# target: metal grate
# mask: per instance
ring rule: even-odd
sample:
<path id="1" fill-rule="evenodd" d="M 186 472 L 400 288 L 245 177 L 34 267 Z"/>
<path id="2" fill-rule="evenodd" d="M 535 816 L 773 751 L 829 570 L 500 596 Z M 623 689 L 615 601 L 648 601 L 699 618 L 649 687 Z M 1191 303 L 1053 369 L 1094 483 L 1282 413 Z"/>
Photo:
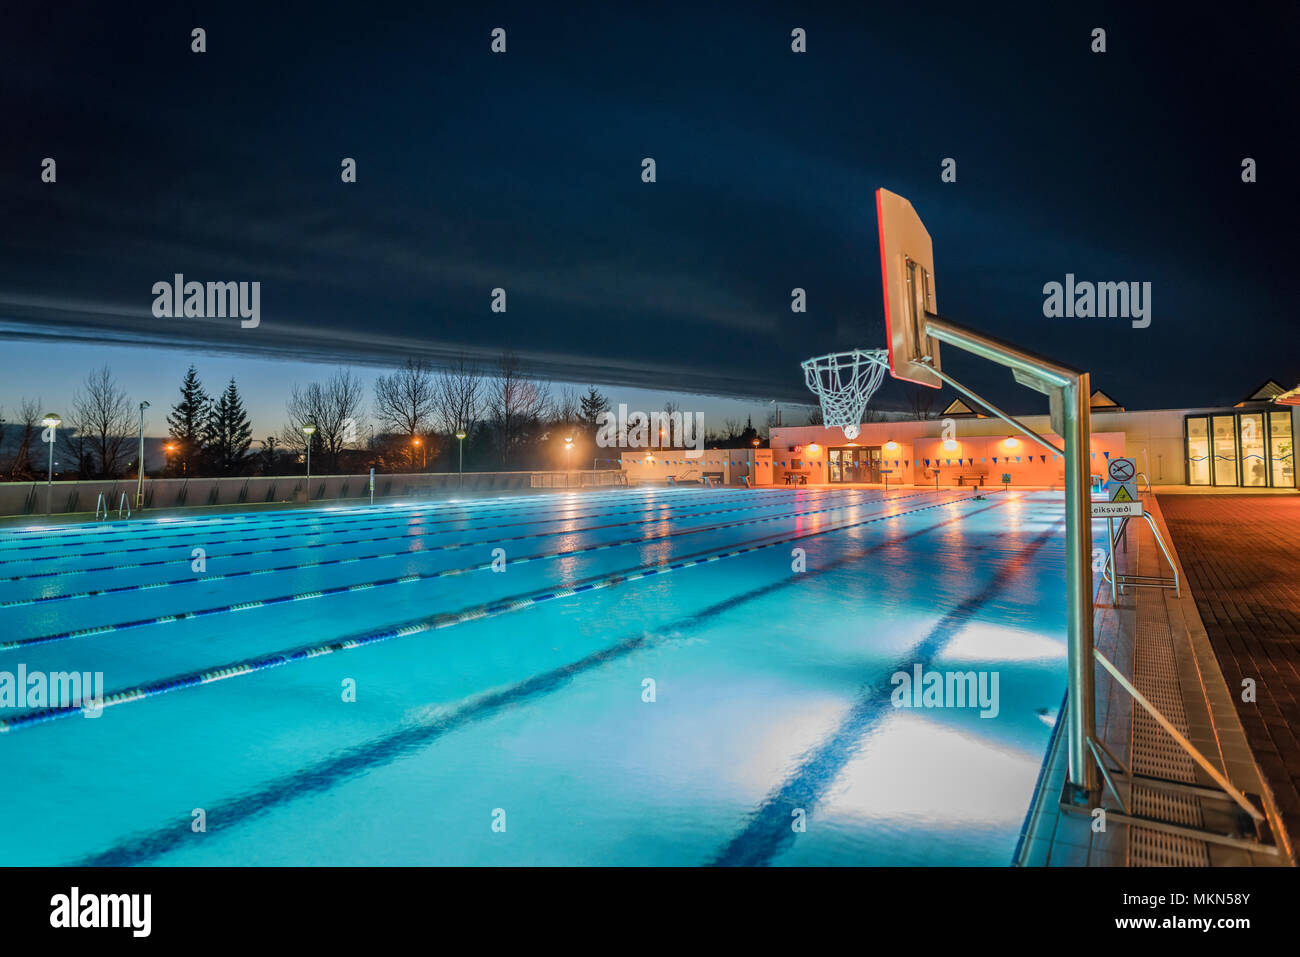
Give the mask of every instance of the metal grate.
<path id="1" fill-rule="evenodd" d="M 1189 733 L 1176 667 L 1172 636 L 1164 614 L 1162 593 L 1136 588 L 1137 624 L 1134 645 L 1133 685 L 1184 735 Z M 1132 704 L 1131 762 L 1135 772 L 1190 783 L 1196 783 L 1195 762 L 1136 702 Z M 1129 829 L 1128 866 L 1210 866 L 1206 842 L 1135 826 Z M 1135 813 L 1186 826 L 1202 827 L 1204 823 L 1199 801 L 1191 796 L 1133 785 L 1131 799 Z"/>

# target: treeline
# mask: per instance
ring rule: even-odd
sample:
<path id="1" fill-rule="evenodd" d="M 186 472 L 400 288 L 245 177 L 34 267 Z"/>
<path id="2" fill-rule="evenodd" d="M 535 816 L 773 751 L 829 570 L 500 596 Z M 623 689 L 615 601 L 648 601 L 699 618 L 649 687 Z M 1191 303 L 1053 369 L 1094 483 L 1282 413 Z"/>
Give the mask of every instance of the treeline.
<path id="1" fill-rule="evenodd" d="M 322 380 L 291 385 L 281 429 L 257 439 L 236 380 L 232 379 L 216 394 L 208 392 L 194 364 L 185 372 L 167 416 L 164 477 L 295 474 L 304 470 L 309 446 L 313 474 L 377 471 L 455 471 L 458 467 L 462 432 L 465 471 L 546 468 L 591 468 L 597 457 L 616 458 L 617 450 L 596 449 L 597 419 L 611 404 L 594 386 L 584 394 L 567 387 L 556 392 L 550 384 L 527 374 L 517 358 L 509 352 L 487 367 L 464 355 L 437 371 L 421 360 L 409 360 L 400 369 L 378 376 L 371 391 L 351 369 L 339 368 Z M 56 478 L 114 478 L 138 474 L 138 399 L 128 395 L 106 366 L 89 374 L 61 415 L 54 454 Z M 43 401 L 23 398 L 7 433 L 0 431 L 0 473 L 14 481 L 46 477 L 48 448 L 42 441 Z"/>

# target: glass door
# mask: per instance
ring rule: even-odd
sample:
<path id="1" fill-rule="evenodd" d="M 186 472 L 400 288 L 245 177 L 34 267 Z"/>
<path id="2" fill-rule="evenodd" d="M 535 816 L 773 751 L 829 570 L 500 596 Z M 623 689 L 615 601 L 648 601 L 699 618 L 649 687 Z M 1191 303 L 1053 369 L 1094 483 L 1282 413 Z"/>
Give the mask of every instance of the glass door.
<path id="1" fill-rule="evenodd" d="M 1209 432 L 1208 427 L 1208 419 L 1204 417 L 1186 418 L 1186 438 L 1187 482 L 1191 485 L 1211 485 Z"/>
<path id="2" fill-rule="evenodd" d="M 1267 437 L 1264 427 L 1264 413 L 1243 413 L 1238 416 L 1239 426 L 1241 471 L 1242 485 L 1248 487 L 1264 487 L 1268 486 Z"/>
<path id="3" fill-rule="evenodd" d="M 1235 423 L 1235 415 L 1212 416 L 1213 440 L 1212 470 L 1213 476 L 1213 484 L 1217 486 L 1235 486 L 1239 484 L 1237 478 L 1238 458 Z"/>
<path id="4" fill-rule="evenodd" d="M 1273 487 L 1296 488 L 1294 441 L 1292 426 L 1292 417 L 1290 411 L 1273 411 L 1269 413 L 1270 427 L 1269 434 L 1271 477 Z"/>

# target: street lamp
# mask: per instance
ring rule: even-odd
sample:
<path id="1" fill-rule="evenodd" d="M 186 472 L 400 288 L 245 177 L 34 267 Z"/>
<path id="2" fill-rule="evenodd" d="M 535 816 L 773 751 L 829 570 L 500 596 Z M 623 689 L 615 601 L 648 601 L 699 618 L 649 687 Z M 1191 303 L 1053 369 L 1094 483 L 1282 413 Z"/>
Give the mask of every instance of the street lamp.
<path id="1" fill-rule="evenodd" d="M 306 445 L 306 473 L 307 495 L 307 501 L 310 502 L 310 457 L 312 438 L 316 430 L 316 426 L 310 423 L 304 425 L 302 428 L 303 433 L 307 436 Z"/>
<path id="2" fill-rule="evenodd" d="M 140 413 L 139 426 L 138 481 L 136 503 L 136 510 L 142 509 L 143 487 L 143 480 L 145 471 L 144 458 L 144 440 L 143 431 L 145 410 L 150 407 L 150 402 L 142 401 L 139 406 Z"/>
<path id="3" fill-rule="evenodd" d="M 427 468 L 427 448 L 422 448 L 422 468 Z M 421 438 L 415 437 L 412 440 L 412 444 L 416 447 L 422 447 Z M 412 465 L 413 463 L 413 454 L 412 456 Z"/>
<path id="4" fill-rule="evenodd" d="M 48 429 L 49 454 L 47 480 L 47 516 L 52 514 L 52 489 L 53 455 L 56 437 L 56 431 L 62 420 L 56 413 L 50 412 L 42 420 L 42 424 Z"/>
<path id="5" fill-rule="evenodd" d="M 566 454 L 565 463 L 566 461 L 566 487 L 568 487 L 569 479 L 567 473 L 571 468 L 571 452 L 575 443 L 571 435 L 564 439 L 564 446 Z"/>
<path id="6" fill-rule="evenodd" d="M 463 488 L 463 441 L 466 437 L 466 433 L 463 429 L 460 429 L 454 434 L 459 444 L 459 486 Z"/>

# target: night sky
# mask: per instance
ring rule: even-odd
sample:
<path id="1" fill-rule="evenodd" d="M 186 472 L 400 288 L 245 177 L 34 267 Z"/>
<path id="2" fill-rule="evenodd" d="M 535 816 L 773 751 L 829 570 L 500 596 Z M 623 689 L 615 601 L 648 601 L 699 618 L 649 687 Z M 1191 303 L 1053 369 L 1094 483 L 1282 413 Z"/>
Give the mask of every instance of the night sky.
<path id="1" fill-rule="evenodd" d="M 910 199 L 934 238 L 940 313 L 1092 372 L 1093 382 L 1131 409 L 1234 403 L 1265 379 L 1300 382 L 1294 230 L 1298 198 L 1285 129 L 1293 125 L 1298 7 L 1225 8 L 1211 19 L 1091 4 L 1073 11 L 1042 4 L 993 11 L 973 3 L 946 14 L 933 4 L 778 5 L 472 4 L 464 11 L 377 4 L 290 4 L 56 5 L 13 2 L 0 13 L 0 336 L 143 347 L 133 361 L 160 370 L 155 406 L 169 404 L 185 365 L 219 353 L 365 366 L 509 347 L 554 380 L 807 402 L 798 361 L 830 349 L 884 346 L 873 189 L 882 185 Z M 151 286 L 179 272 L 199 281 L 261 281 L 262 323 L 153 317 Z M 1045 319 L 1043 283 L 1077 279 L 1152 283 L 1152 325 L 1135 330 L 1126 319 Z M 1016 411 L 1043 410 L 1042 397 L 1014 385 L 1009 374 L 947 349 L 944 366 Z M 0 400 L 8 409 L 37 375 L 32 343 L 8 352 Z M 92 348 L 50 348 L 50 396 L 83 377 Z M 208 53 L 189 52 L 193 27 L 206 28 Z M 342 158 L 357 159 L 358 183 L 340 182 Z M 508 313 L 490 311 L 490 290 L 507 289 Z M 807 289 L 808 313 L 790 312 L 793 287 Z M 507 29 L 507 53 L 489 51 L 491 29 Z M 807 30 L 808 53 L 790 52 L 792 28 Z M 1090 52 L 1092 28 L 1107 29 L 1107 53 Z M 1242 158 L 1258 161 L 1258 183 L 1241 182 Z M 57 183 L 41 183 L 41 160 L 57 159 Z M 641 182 L 642 157 L 657 160 L 657 183 Z M 944 157 L 957 160 L 957 183 L 939 181 Z M 881 404 L 903 406 L 903 390 L 891 384 Z M 242 368 L 225 356 L 221 376 Z"/>

